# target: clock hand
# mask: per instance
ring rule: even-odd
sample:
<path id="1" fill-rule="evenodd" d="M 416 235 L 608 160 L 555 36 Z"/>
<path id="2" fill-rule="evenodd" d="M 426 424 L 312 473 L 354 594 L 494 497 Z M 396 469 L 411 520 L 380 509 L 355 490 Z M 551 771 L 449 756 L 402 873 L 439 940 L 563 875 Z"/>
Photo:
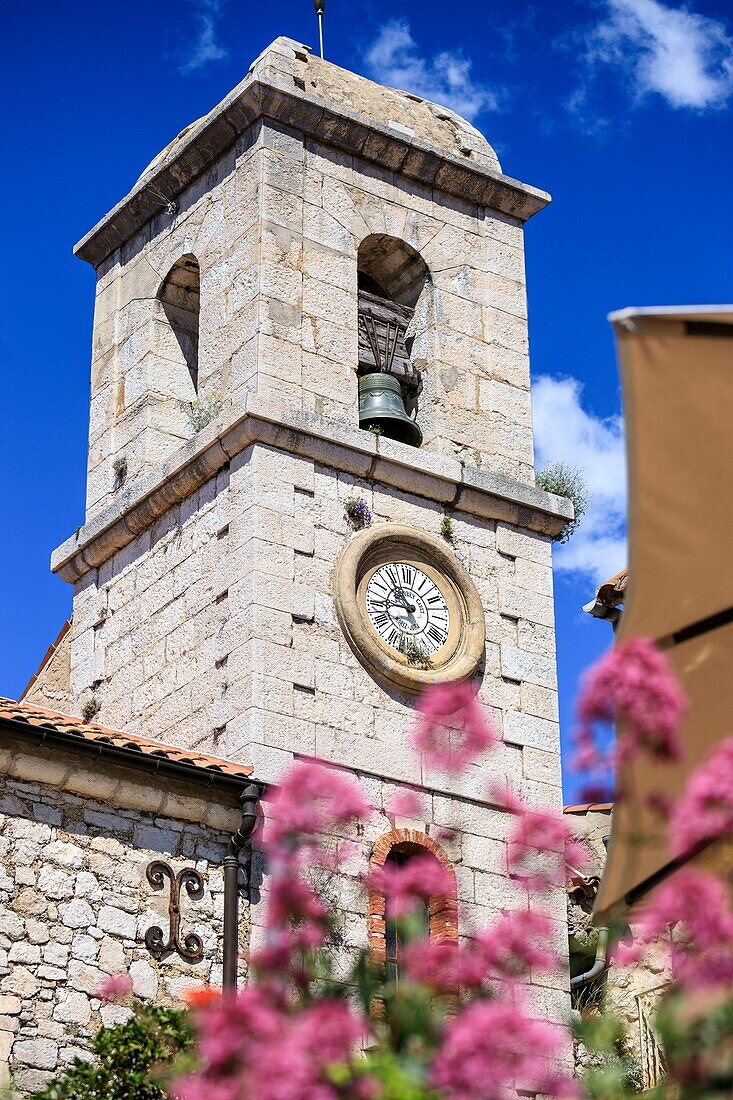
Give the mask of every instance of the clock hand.
<path id="1" fill-rule="evenodd" d="M 415 606 L 409 603 L 402 589 L 394 589 L 390 597 L 390 602 L 397 603 L 404 607 L 408 612 L 412 613 L 416 610 Z M 399 593 L 399 600 L 396 598 Z"/>

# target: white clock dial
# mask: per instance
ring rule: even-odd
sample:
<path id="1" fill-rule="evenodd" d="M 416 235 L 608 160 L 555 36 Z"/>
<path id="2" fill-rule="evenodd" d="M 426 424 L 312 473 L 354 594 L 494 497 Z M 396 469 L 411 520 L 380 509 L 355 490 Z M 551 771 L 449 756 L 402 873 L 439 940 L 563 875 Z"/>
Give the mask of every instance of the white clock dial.
<path id="1" fill-rule="evenodd" d="M 390 562 L 377 568 L 368 582 L 365 594 L 366 608 L 371 624 L 383 640 L 393 649 L 404 654 L 429 656 L 441 649 L 447 640 L 450 626 L 450 616 L 446 600 L 441 590 L 427 574 L 412 564 L 401 562 Z"/>

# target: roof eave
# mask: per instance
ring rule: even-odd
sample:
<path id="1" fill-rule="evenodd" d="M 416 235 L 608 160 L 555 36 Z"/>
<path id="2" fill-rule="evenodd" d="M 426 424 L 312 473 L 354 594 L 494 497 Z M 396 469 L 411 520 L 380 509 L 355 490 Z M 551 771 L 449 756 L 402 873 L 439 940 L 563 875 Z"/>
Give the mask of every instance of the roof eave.
<path id="1" fill-rule="evenodd" d="M 250 75 L 215 108 L 186 134 L 175 153 L 160 168 L 142 176 L 130 192 L 75 245 L 74 253 L 96 267 L 178 197 L 199 176 L 234 145 L 237 139 L 261 117 L 295 128 L 325 144 L 361 156 L 409 178 L 431 183 L 435 189 L 504 212 L 523 222 L 550 203 L 550 194 L 502 174 L 477 166 L 415 138 L 395 134 L 387 126 L 345 108 L 338 110 L 327 100 L 300 92 L 296 87 L 289 91 Z"/>
<path id="2" fill-rule="evenodd" d="M 98 740 L 89 741 L 77 734 L 44 725 L 34 725 L 21 720 L 0 716 L 0 737 L 24 741 L 36 748 L 51 746 L 76 754 L 92 757 L 97 761 L 125 766 L 136 771 L 186 782 L 199 788 L 227 790 L 238 792 L 252 782 L 264 791 L 264 785 L 252 775 L 233 775 L 189 763 L 169 760 L 162 756 L 149 754 L 127 747 L 119 746 Z"/>

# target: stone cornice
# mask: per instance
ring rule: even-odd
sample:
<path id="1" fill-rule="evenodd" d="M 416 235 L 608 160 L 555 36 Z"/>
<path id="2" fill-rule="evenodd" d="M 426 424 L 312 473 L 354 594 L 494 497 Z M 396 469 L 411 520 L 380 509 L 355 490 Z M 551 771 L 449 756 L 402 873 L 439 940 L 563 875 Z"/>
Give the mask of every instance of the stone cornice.
<path id="1" fill-rule="evenodd" d="M 369 117 L 299 89 L 295 84 L 286 89 L 284 73 L 271 77 L 272 83 L 251 72 L 221 103 L 177 140 L 169 155 L 156 159 L 127 195 L 77 243 L 73 252 L 96 267 L 164 209 L 166 202 L 174 202 L 190 184 L 234 145 L 236 139 L 262 117 L 293 128 L 332 147 L 354 154 L 404 176 L 477 205 L 490 207 L 524 221 L 548 204 L 551 197 L 547 193 L 457 155 L 395 131 Z"/>
<path id="2" fill-rule="evenodd" d="M 457 462 L 447 456 L 413 448 L 302 409 L 278 408 L 250 396 L 244 411 L 225 410 L 166 462 L 119 493 L 113 502 L 52 553 L 51 570 L 72 584 L 132 542 L 168 510 L 193 494 L 250 444 L 259 443 L 310 458 L 329 467 L 422 497 L 483 519 L 500 520 L 550 536 L 557 535 L 574 516 L 570 502 L 529 485 Z"/>

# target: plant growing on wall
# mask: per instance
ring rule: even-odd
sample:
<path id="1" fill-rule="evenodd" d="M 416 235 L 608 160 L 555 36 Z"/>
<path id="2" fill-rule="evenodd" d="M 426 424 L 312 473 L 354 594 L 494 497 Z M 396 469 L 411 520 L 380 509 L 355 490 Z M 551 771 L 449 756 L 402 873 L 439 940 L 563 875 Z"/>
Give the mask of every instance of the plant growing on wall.
<path id="1" fill-rule="evenodd" d="M 216 394 L 206 398 L 196 400 L 190 403 L 186 410 L 186 415 L 190 426 L 194 434 L 198 433 L 210 423 L 219 413 L 224 406 L 220 395 Z"/>
<path id="2" fill-rule="evenodd" d="M 118 457 L 113 461 L 114 484 L 115 491 L 122 486 L 126 479 L 128 471 L 127 457 L 123 455 Z"/>
<path id="3" fill-rule="evenodd" d="M 428 668 L 432 665 L 429 656 L 420 644 L 415 641 L 413 637 L 408 634 L 403 633 L 398 644 L 398 650 L 406 659 L 412 665 Z"/>
<path id="4" fill-rule="evenodd" d="M 536 486 L 545 491 L 568 499 L 572 502 L 575 514 L 573 519 L 554 540 L 560 543 L 566 543 L 580 524 L 591 502 L 587 484 L 581 470 L 562 463 L 555 463 L 548 466 L 536 476 Z"/>
<path id="5" fill-rule="evenodd" d="M 454 537 L 454 527 L 452 519 L 448 515 L 444 515 L 441 521 L 440 533 L 448 542 L 452 542 Z"/>
<path id="6" fill-rule="evenodd" d="M 361 498 L 349 498 L 344 505 L 344 512 L 347 519 L 356 530 L 370 526 L 372 519 L 372 514 L 366 502 Z"/>
<path id="7" fill-rule="evenodd" d="M 82 717 L 85 722 L 90 722 L 98 714 L 101 709 L 101 703 L 97 696 L 93 694 L 84 702 L 82 709 Z"/>

